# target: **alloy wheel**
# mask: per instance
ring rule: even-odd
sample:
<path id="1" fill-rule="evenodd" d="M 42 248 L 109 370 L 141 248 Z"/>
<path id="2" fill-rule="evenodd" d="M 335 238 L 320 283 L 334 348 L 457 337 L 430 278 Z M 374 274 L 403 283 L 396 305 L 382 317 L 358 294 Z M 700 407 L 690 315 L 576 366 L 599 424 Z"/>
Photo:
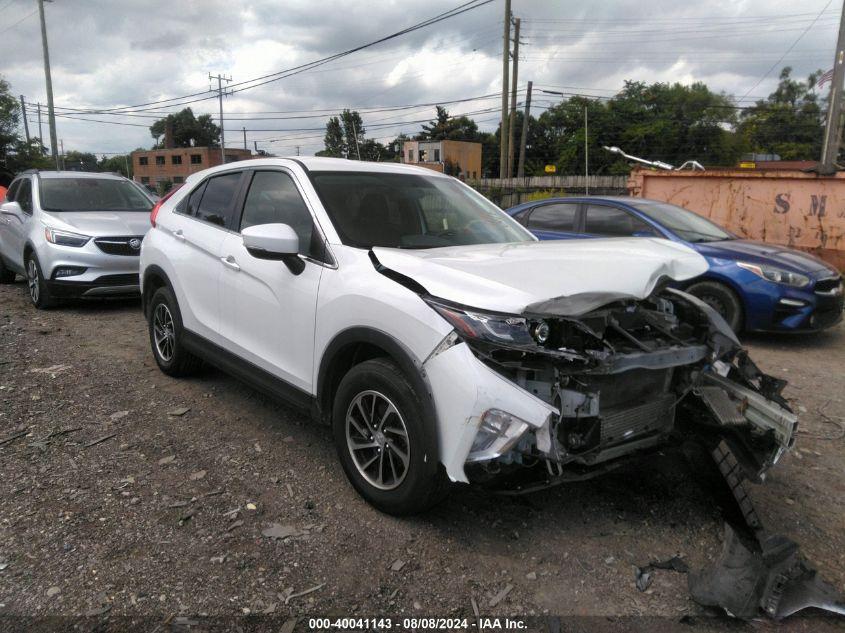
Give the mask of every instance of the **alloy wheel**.
<path id="1" fill-rule="evenodd" d="M 163 303 L 159 303 L 155 308 L 153 318 L 153 335 L 156 348 L 158 354 L 163 361 L 168 362 L 172 359 L 175 343 L 175 333 L 173 319 L 167 305 Z"/>
<path id="2" fill-rule="evenodd" d="M 728 318 L 727 307 L 722 300 L 717 297 L 713 295 L 703 295 L 699 297 L 703 302 L 711 307 L 721 316 L 726 319 Z"/>
<path id="3" fill-rule="evenodd" d="M 397 488 L 405 478 L 409 469 L 410 447 L 407 428 L 401 414 L 388 397 L 376 391 L 369 390 L 359 393 L 351 402 L 346 413 L 346 438 L 348 447 L 354 463 L 358 471 L 370 485 L 382 490 L 391 490 Z"/>
<path id="4" fill-rule="evenodd" d="M 39 299 L 40 292 L 38 268 L 34 259 L 29 259 L 27 266 L 27 280 L 30 296 L 33 303 L 37 304 Z"/>

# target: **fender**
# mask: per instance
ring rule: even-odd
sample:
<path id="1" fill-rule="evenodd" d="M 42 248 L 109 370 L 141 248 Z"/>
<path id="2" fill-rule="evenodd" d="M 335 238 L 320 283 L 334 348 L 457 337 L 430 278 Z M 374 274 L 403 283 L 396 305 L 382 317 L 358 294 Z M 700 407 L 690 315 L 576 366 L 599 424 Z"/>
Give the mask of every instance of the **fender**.
<path id="1" fill-rule="evenodd" d="M 142 311 L 146 319 L 147 315 L 147 304 L 151 295 L 147 290 L 149 286 L 148 284 L 148 280 L 151 276 L 155 275 L 163 280 L 166 286 L 173 296 L 176 296 L 173 286 L 167 274 L 160 266 L 154 264 L 149 266 L 145 269 L 143 277 L 141 281 L 142 293 Z"/>
<path id="2" fill-rule="evenodd" d="M 330 422 L 330 415 L 332 407 L 332 387 L 343 377 L 338 375 L 337 363 L 343 351 L 357 344 L 373 345 L 385 351 L 390 359 L 397 363 L 405 376 L 413 386 L 420 399 L 425 419 L 429 421 L 431 431 L 426 452 L 434 457 L 429 463 L 436 468 L 440 463 L 437 441 L 437 430 L 436 425 L 437 415 L 431 392 L 420 361 L 399 341 L 385 332 L 369 327 L 352 327 L 337 334 L 326 347 L 319 365 L 316 395 L 317 414 L 319 419 Z"/>

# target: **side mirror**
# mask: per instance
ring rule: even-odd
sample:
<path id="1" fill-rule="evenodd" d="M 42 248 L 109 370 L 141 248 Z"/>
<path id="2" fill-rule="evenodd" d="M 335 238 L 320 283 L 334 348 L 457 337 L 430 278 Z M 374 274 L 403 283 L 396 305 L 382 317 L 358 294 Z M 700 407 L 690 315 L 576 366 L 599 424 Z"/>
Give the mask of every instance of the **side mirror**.
<path id="1" fill-rule="evenodd" d="M 293 228 L 286 224 L 274 223 L 270 224 L 255 225 L 245 228 L 241 233 L 244 246 L 251 256 L 261 259 L 282 261 L 293 274 L 297 275 L 301 273 L 305 265 L 298 255 L 299 249 L 299 239 Z"/>

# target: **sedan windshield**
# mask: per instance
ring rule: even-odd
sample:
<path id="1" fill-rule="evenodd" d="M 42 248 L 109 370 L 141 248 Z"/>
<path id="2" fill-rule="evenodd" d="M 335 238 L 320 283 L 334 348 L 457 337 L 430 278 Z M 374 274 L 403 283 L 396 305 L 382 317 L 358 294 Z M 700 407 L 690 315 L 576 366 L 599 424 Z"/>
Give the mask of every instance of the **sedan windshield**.
<path id="1" fill-rule="evenodd" d="M 686 241 L 696 243 L 737 239 L 733 235 L 707 219 L 679 206 L 661 202 L 638 202 L 629 203 L 639 211 Z"/>
<path id="2" fill-rule="evenodd" d="M 420 249 L 465 245 L 532 241 L 534 237 L 499 208 L 479 194 L 452 179 L 412 174 L 326 171 L 312 173 L 312 180 L 326 210 L 343 243 L 351 246 L 370 248 L 375 246 Z"/>
<path id="3" fill-rule="evenodd" d="M 126 211 L 149 212 L 154 204 L 131 182 L 124 180 L 101 178 L 69 178 L 41 178 L 40 191 L 41 209 L 52 212 L 73 211 L 95 212 L 100 211 Z"/>

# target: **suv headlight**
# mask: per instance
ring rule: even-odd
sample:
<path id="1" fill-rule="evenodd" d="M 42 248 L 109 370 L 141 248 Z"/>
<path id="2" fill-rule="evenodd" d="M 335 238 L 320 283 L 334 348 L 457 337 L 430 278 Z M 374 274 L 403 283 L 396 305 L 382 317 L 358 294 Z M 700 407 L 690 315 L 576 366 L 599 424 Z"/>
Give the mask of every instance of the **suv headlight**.
<path id="1" fill-rule="evenodd" d="M 766 265 L 743 262 L 737 262 L 738 266 L 755 274 L 762 278 L 772 282 L 794 287 L 802 287 L 806 286 L 810 283 L 810 279 L 806 276 L 799 273 L 792 272 Z"/>
<path id="2" fill-rule="evenodd" d="M 514 346 L 533 346 L 537 344 L 532 336 L 529 321 L 523 317 L 512 315 L 489 313 L 454 307 L 432 300 L 426 299 L 427 303 L 454 327 L 458 334 L 465 339 L 484 341 L 492 343 Z M 540 328 L 538 332 L 544 343 L 548 335 L 547 328 Z M 538 329 L 534 323 L 534 330 Z"/>
<path id="3" fill-rule="evenodd" d="M 75 247 L 83 247 L 91 238 L 89 236 L 56 229 L 49 227 L 45 227 L 45 239 L 52 244 Z"/>

